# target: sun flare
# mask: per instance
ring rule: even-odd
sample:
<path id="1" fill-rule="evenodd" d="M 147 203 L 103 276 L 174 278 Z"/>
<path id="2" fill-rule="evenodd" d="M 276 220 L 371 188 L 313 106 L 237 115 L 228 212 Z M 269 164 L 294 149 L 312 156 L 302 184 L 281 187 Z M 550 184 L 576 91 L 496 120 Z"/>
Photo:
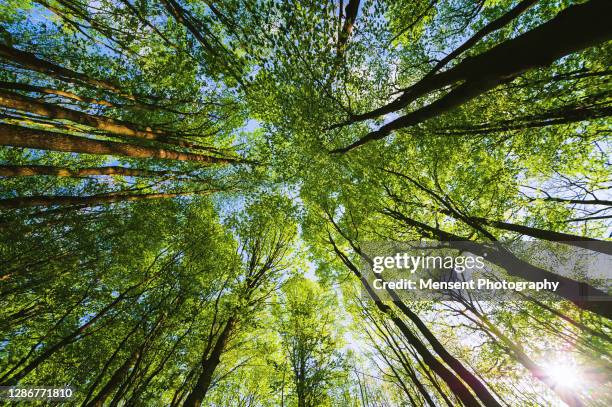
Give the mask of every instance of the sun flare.
<path id="1" fill-rule="evenodd" d="M 549 375 L 555 386 L 571 389 L 576 389 L 582 384 L 583 378 L 579 367 L 574 360 L 564 358 L 566 359 L 560 358 L 552 361 L 544 365 L 546 373 Z"/>

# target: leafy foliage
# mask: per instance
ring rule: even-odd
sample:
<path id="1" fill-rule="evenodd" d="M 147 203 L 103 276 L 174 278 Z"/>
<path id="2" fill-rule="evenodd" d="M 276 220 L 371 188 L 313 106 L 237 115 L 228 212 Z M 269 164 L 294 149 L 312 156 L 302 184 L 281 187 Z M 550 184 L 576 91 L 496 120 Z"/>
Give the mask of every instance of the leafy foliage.
<path id="1" fill-rule="evenodd" d="M 604 301 L 583 300 L 561 295 L 513 302 L 484 302 L 466 298 L 448 302 L 377 301 L 361 272 L 365 242 L 459 241 L 491 243 L 534 240 L 563 254 L 590 244 L 610 256 L 612 206 L 610 49 L 610 1 L 343 0 L 339 1 L 209 0 L 0 0 L 0 384 L 14 386 L 69 385 L 75 388 L 74 405 L 264 406 L 551 405 L 609 405 L 611 336 L 607 283 L 584 277 L 577 266 L 567 283 L 603 290 Z M 508 278 L 535 279 L 525 269 L 559 279 L 558 271 L 519 253 L 506 253 L 495 266 Z M 574 372 L 574 385 L 554 375 L 564 369 Z"/>

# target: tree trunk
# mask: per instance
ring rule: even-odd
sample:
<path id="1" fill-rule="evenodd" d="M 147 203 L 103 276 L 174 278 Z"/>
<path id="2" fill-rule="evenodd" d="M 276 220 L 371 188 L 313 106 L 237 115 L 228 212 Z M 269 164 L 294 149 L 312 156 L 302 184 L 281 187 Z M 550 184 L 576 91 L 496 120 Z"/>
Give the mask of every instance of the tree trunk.
<path id="1" fill-rule="evenodd" d="M 171 171 L 157 171 L 115 166 L 97 167 L 93 167 L 73 169 L 66 167 L 62 167 L 38 165 L 0 165 L 0 176 L 11 177 L 36 176 L 47 175 L 61 177 L 84 177 L 101 175 L 115 175 L 135 177 L 159 177 L 171 174 L 175 174 L 179 175 L 182 173 L 175 173 Z"/>
<path id="2" fill-rule="evenodd" d="M 354 265 L 337 247 L 330 236 L 330 240 L 334 246 L 334 250 L 344 263 L 361 281 L 366 290 L 379 309 L 389 315 L 407 339 L 419 353 L 423 359 L 447 384 L 464 403 L 478 403 L 460 380 L 444 367 L 429 351 L 422 343 L 419 338 L 412 334 L 404 322 L 394 314 L 390 307 L 383 303 L 370 286 L 367 280 Z M 482 383 L 457 360 L 448 353 L 444 347 L 418 317 L 407 308 L 400 300 L 396 305 L 408 316 L 430 343 L 434 349 L 442 358 L 470 387 L 482 402 L 487 406 L 502 407 Z M 363 253 L 351 240 L 347 239 L 352 248 L 363 258 L 365 258 Z M 330 220 L 338 232 L 342 232 L 333 220 L 328 214 Z M 464 391 L 468 394 L 461 394 L 457 391 Z"/>
<path id="3" fill-rule="evenodd" d="M 138 129 L 134 124 L 102 116 L 98 116 L 39 101 L 39 100 L 11 92 L 0 90 L 0 106 L 32 113 L 52 119 L 67 120 L 97 129 L 121 136 L 159 141 L 164 143 L 176 145 L 183 147 L 193 147 L 192 143 L 187 142 L 174 138 L 172 134 L 159 130 L 155 130 L 148 128 L 145 130 Z"/>
<path id="4" fill-rule="evenodd" d="M 95 315 L 95 316 L 53 345 L 48 347 L 39 355 L 17 373 L 12 376 L 2 383 L 0 385 L 5 386 L 14 386 L 24 377 L 46 360 L 56 352 L 74 341 L 77 337 L 83 333 L 98 320 L 108 313 L 115 306 L 126 297 L 128 293 L 142 284 L 142 282 L 127 289 Z"/>
<path id="5" fill-rule="evenodd" d="M 472 135 L 519 130 L 580 122 L 583 121 L 608 117 L 612 115 L 612 107 L 608 106 L 600 107 L 590 107 L 568 106 L 567 107 L 553 110 L 535 115 L 524 116 L 502 121 L 463 127 L 450 127 L 442 128 L 437 134 L 452 136 L 465 135 Z"/>
<path id="6" fill-rule="evenodd" d="M 432 70 L 425 77 L 431 77 L 441 69 L 449 62 L 479 42 L 483 38 L 489 34 L 502 28 L 518 17 L 535 4 L 539 0 L 523 0 L 510 10 L 495 20 L 485 26 L 477 32 L 460 46 L 450 53 L 436 64 Z"/>
<path id="7" fill-rule="evenodd" d="M 570 407 L 581 407 L 583 404 L 572 391 L 568 391 L 553 380 L 550 375 L 533 361 L 524 351 L 522 347 L 514 342 L 499 330 L 494 324 L 490 322 L 486 316 L 478 312 L 471 305 L 465 304 L 473 314 L 481 320 L 485 327 L 505 345 L 507 346 L 513 356 L 536 378 L 542 382 Z"/>
<path id="8" fill-rule="evenodd" d="M 103 407 L 105 401 L 119 385 L 123 379 L 126 375 L 129 369 L 134 363 L 138 357 L 140 353 L 141 349 L 137 348 L 123 364 L 117 369 L 109 380 L 106 384 L 91 402 L 87 404 L 87 407 Z"/>
<path id="9" fill-rule="evenodd" d="M 564 244 L 612 255 L 612 242 L 605 241 L 592 238 L 557 232 L 521 225 L 500 221 L 489 220 L 484 218 L 474 217 L 469 217 L 469 219 L 477 223 L 491 226 L 500 229 L 514 232 L 539 239 L 557 242 L 563 242 Z"/>
<path id="10" fill-rule="evenodd" d="M 592 0 L 586 3 L 570 6 L 551 20 L 522 35 L 498 45 L 486 52 L 465 60 L 449 70 L 433 76 L 414 85 L 404 95 L 394 102 L 393 112 L 403 108 L 416 98 L 429 92 L 460 81 L 465 82 L 434 102 L 388 123 L 346 147 L 337 149 L 331 152 L 343 153 L 371 141 L 383 138 L 395 130 L 415 125 L 448 111 L 478 96 L 502 83 L 510 81 L 528 70 L 547 66 L 561 57 L 601 43 L 612 37 L 612 28 L 606 16 L 612 14 L 612 3 L 607 0 Z"/>
<path id="11" fill-rule="evenodd" d="M 356 21 L 359 8 L 360 4 L 360 0 L 349 0 L 349 1 L 344 11 L 344 15 L 345 19 L 342 29 L 339 35 L 337 46 L 337 58 L 341 59 L 349 38 L 353 30 L 354 25 Z"/>
<path id="12" fill-rule="evenodd" d="M 227 321 L 223 330 L 217 339 L 213 348 L 209 356 L 202 360 L 202 371 L 198 378 L 195 386 L 184 402 L 183 407 L 200 407 L 203 400 L 211 384 L 213 374 L 220 362 L 220 358 L 228 342 L 236 321 L 235 317 L 231 316 Z"/>
<path id="13" fill-rule="evenodd" d="M 389 347 L 390 347 L 405 371 L 419 392 L 430 407 L 436 407 L 436 405 L 425 387 L 421 382 L 418 377 L 415 370 L 411 367 L 411 362 L 405 354 L 394 337 L 394 332 L 390 331 L 388 325 L 383 323 L 382 327 L 375 321 L 374 316 L 370 318 Z M 402 388 L 409 397 L 410 393 L 403 382 L 392 363 L 383 352 L 376 346 L 381 356 L 386 362 L 392 370 L 394 375 L 400 382 Z"/>
<path id="14" fill-rule="evenodd" d="M 479 42 L 484 37 L 489 34 L 502 28 L 523 13 L 539 0 L 524 0 L 518 4 L 512 9 L 497 19 L 488 24 L 476 33 L 460 46 L 450 53 L 436 64 L 420 82 L 405 90 L 403 95 L 391 102 L 379 108 L 365 113 L 354 115 L 349 120 L 333 127 L 339 127 L 374 118 L 393 112 L 406 106 L 413 101 L 427 92 L 427 87 L 423 87 L 420 92 L 416 88 L 421 84 L 434 75 L 451 61 Z"/>
<path id="15" fill-rule="evenodd" d="M 612 309 L 609 305 L 610 298 L 607 293 L 592 286 L 587 283 L 580 282 L 542 269 L 518 258 L 506 250 L 501 251 L 444 231 L 437 229 L 418 221 L 411 219 L 396 211 L 388 210 L 389 214 L 407 225 L 420 230 L 424 236 L 437 239 L 441 241 L 449 242 L 451 246 L 461 250 L 467 250 L 474 254 L 483 256 L 486 252 L 488 261 L 505 269 L 509 275 L 515 276 L 527 281 L 538 282 L 544 278 L 551 282 L 560 283 L 555 294 L 572 302 L 579 308 L 592 312 L 612 320 Z"/>
<path id="16" fill-rule="evenodd" d="M 27 91 L 28 92 L 33 92 L 60 96 L 69 99 L 90 104 L 96 104 L 109 107 L 123 107 L 104 100 L 91 98 L 78 95 L 72 92 L 52 88 L 29 85 L 30 84 L 0 81 L 0 88 L 6 89 Z"/>
<path id="17" fill-rule="evenodd" d="M 400 318 L 396 316 L 392 309 L 387 305 L 383 303 L 377 294 L 373 290 L 366 278 L 362 275 L 358 268 L 340 251 L 333 240 L 331 241 L 335 252 L 342 261 L 355 275 L 359 279 L 378 309 L 389 317 L 402 333 L 408 341 L 420 355 L 425 363 L 448 385 L 450 389 L 463 403 L 467 407 L 473 407 L 482 405 L 475 398 L 462 381 L 443 365 L 411 331 L 404 321 Z M 481 395 L 481 401 L 487 406 L 491 406 L 500 407 L 500 404 L 490 395 Z"/>
<path id="18" fill-rule="evenodd" d="M 65 134 L 40 130 L 5 124 L 0 124 L 0 145 L 56 151 L 83 153 L 102 155 L 125 156 L 135 158 L 152 158 L 185 161 L 194 161 L 209 164 L 225 164 L 238 162 L 238 160 L 164 149 L 110 141 L 93 139 Z"/>
<path id="19" fill-rule="evenodd" d="M 453 210 L 442 209 L 438 211 L 454 219 L 462 221 L 479 231 L 487 234 L 486 230 L 482 229 L 480 225 L 490 226 L 499 229 L 513 232 L 543 240 L 555 242 L 561 242 L 568 245 L 606 254 L 612 254 L 612 242 L 581 236 L 531 227 L 502 221 L 491 220 L 486 218 L 469 216 L 465 216 Z M 439 198 L 435 194 L 434 197 Z"/>
<path id="20" fill-rule="evenodd" d="M 612 206 L 612 200 L 588 199 L 569 199 L 553 197 L 546 197 L 544 198 L 536 198 L 546 201 L 558 202 L 563 203 L 579 204 L 586 205 L 595 205 Z"/>
<path id="21" fill-rule="evenodd" d="M 63 206 L 70 206 L 89 207 L 118 202 L 135 201 L 153 199 L 167 199 L 182 196 L 197 194 L 204 194 L 214 192 L 212 189 L 208 191 L 191 191 L 175 193 L 158 193 L 136 194 L 120 194 L 112 193 L 89 196 L 34 196 L 0 199 L 0 209 L 15 209 L 38 206 L 45 206 L 45 207 L 58 205 Z"/>
<path id="22" fill-rule="evenodd" d="M 133 328 L 130 331 L 123 339 L 115 349 L 114 351 L 106 361 L 104 365 L 97 375 L 94 381 L 90 384 L 89 389 L 87 393 L 83 402 L 83 405 L 86 405 L 92 396 L 96 388 L 110 366 L 113 361 L 124 347 L 127 342 L 132 336 L 140 328 L 140 324 L 135 324 Z"/>
<path id="23" fill-rule="evenodd" d="M 526 299 L 536 304 L 540 307 L 546 310 L 552 314 L 565 321 L 577 328 L 589 334 L 600 338 L 612 344 L 612 338 L 602 331 L 598 331 L 580 322 L 573 319 L 559 311 L 536 299 L 530 296 L 522 294 Z"/>
<path id="24" fill-rule="evenodd" d="M 491 395 L 486 387 L 468 369 L 464 367 L 462 363 L 449 353 L 436 337 L 420 318 L 405 305 L 393 290 L 387 288 L 387 292 L 389 293 L 395 304 L 414 324 L 431 345 L 434 351 L 441 357 L 443 361 L 454 370 L 460 378 L 470 386 L 479 397 L 484 402 L 488 405 L 499 405 L 495 398 Z"/>
<path id="25" fill-rule="evenodd" d="M 120 87 L 108 81 L 98 80 L 83 74 L 60 66 L 48 61 L 38 58 L 35 54 L 17 49 L 4 44 L 0 43 L 0 56 L 16 63 L 28 69 L 48 75 L 59 79 L 65 81 L 79 85 L 88 85 L 96 88 L 100 88 L 117 94 L 135 102 L 136 98 L 123 92 Z"/>

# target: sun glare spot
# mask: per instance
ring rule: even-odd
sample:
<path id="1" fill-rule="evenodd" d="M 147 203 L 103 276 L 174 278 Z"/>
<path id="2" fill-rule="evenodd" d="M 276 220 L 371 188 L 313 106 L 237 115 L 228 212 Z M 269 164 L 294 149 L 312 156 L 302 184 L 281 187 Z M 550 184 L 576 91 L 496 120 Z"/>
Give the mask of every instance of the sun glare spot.
<path id="1" fill-rule="evenodd" d="M 553 382 L 555 386 L 573 389 L 579 387 L 582 382 L 582 376 L 579 368 L 575 361 L 568 359 L 557 359 L 545 364 L 545 370 Z"/>

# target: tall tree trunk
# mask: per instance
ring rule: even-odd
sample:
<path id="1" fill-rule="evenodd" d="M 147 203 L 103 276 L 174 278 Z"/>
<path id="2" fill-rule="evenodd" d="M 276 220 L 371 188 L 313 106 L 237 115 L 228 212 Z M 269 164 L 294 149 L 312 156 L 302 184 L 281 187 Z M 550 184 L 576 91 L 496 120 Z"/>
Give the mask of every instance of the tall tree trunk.
<path id="1" fill-rule="evenodd" d="M 463 403 L 467 407 L 480 406 L 480 404 L 463 382 L 442 364 L 427 348 L 416 335 L 414 335 L 404 321 L 396 315 L 390 307 L 382 302 L 380 298 L 374 291 L 367 280 L 359 270 L 337 246 L 330 235 L 330 242 L 333 246 L 334 251 L 342 261 L 353 273 L 359 279 L 378 309 L 389 317 L 402 333 L 410 344 L 419 354 L 425 363 L 448 385 L 450 389 Z M 500 407 L 500 404 L 489 394 L 478 395 L 484 405 L 491 406 Z"/>
<path id="2" fill-rule="evenodd" d="M 422 232 L 423 236 L 447 242 L 453 247 L 463 250 L 467 250 L 474 254 L 482 256 L 486 254 L 488 261 L 505 269 L 509 275 L 515 276 L 527 281 L 538 282 L 545 278 L 549 281 L 559 283 L 555 294 L 572 302 L 579 308 L 592 312 L 612 320 L 612 309 L 609 305 L 610 298 L 607 293 L 587 283 L 580 282 L 542 269 L 518 258 L 508 251 L 491 248 L 484 245 L 430 226 L 410 218 L 396 211 L 386 210 L 389 215 Z"/>
<path id="3" fill-rule="evenodd" d="M 592 238 L 541 229 L 507 222 L 491 220 L 485 218 L 475 217 L 469 217 L 470 220 L 478 223 L 491 226 L 500 229 L 514 232 L 539 239 L 557 242 L 562 242 L 565 244 L 577 247 L 612 255 L 612 242 L 605 241 Z"/>
<path id="4" fill-rule="evenodd" d="M 0 89 L 20 90 L 45 94 L 54 95 L 89 104 L 95 104 L 108 107 L 121 107 L 123 106 L 114 104 L 105 100 L 97 99 L 81 96 L 72 92 L 51 88 L 31 85 L 23 83 L 0 81 Z"/>
<path id="5" fill-rule="evenodd" d="M 567 107 L 553 110 L 535 115 L 530 115 L 522 117 L 517 117 L 510 120 L 495 121 L 488 123 L 469 126 L 449 127 L 443 128 L 435 133 L 438 134 L 451 136 L 468 135 L 473 135 L 536 128 L 572 123 L 612 116 L 612 107 L 608 106 L 580 107 L 582 106 L 567 106 Z"/>
<path id="6" fill-rule="evenodd" d="M 239 84 L 244 85 L 242 78 L 236 73 L 236 69 L 227 60 L 227 56 L 237 57 L 227 50 L 224 45 L 206 25 L 206 23 L 198 20 L 187 10 L 180 5 L 176 0 L 159 0 L 168 12 L 177 22 L 185 27 L 205 49 L 207 53 L 221 63 L 226 70 Z M 211 44 L 215 43 L 216 47 Z"/>
<path id="7" fill-rule="evenodd" d="M 540 307 L 546 310 L 552 314 L 565 321 L 588 334 L 598 337 L 608 342 L 612 343 L 612 338 L 603 331 L 598 331 L 566 315 L 559 311 L 536 299 L 530 296 L 522 294 L 526 299 L 536 304 Z"/>
<path id="8" fill-rule="evenodd" d="M 226 346 L 237 319 L 233 316 L 229 318 L 217 339 L 213 348 L 209 355 L 202 361 L 202 370 L 193 389 L 184 402 L 183 407 L 200 407 L 203 400 L 210 386 L 214 372 L 220 362 L 220 358 Z"/>
<path id="9" fill-rule="evenodd" d="M 554 197 L 545 197 L 543 198 L 532 198 L 533 200 L 538 199 L 545 201 L 576 204 L 587 205 L 595 205 L 612 206 L 612 200 L 590 199 L 570 199 Z"/>
<path id="10" fill-rule="evenodd" d="M 173 134 L 160 130 L 155 130 L 148 128 L 145 130 L 140 129 L 134 124 L 123 121 L 102 116 L 97 116 L 86 113 L 47 103 L 16 93 L 0 90 L 0 105 L 9 108 L 34 113 L 52 119 L 67 120 L 97 129 L 121 136 L 158 141 L 168 144 L 177 145 L 183 147 L 194 147 L 193 143 L 188 142 L 175 138 Z"/>
<path id="11" fill-rule="evenodd" d="M 375 316 L 370 316 L 372 321 L 380 334 L 391 349 L 417 389 L 427 403 L 431 407 L 436 407 L 436 405 L 425 387 L 419 379 L 415 371 L 412 367 L 412 363 L 404 353 L 401 347 L 395 339 L 394 334 L 384 322 L 380 324 L 375 321 Z M 403 389 L 409 396 L 409 392 L 401 378 L 396 372 L 396 370 L 391 361 L 388 359 L 383 350 L 379 349 L 377 345 L 376 346 L 381 356 L 386 362 L 392 370 L 395 376 L 400 382 Z"/>
<path id="12" fill-rule="evenodd" d="M 205 38 L 204 33 L 196 27 L 189 13 L 181 7 L 181 5 L 174 0 L 160 0 L 161 2 L 172 17 L 180 24 L 184 26 L 211 55 L 216 55 L 215 49 L 211 45 L 207 38 Z"/>
<path id="13" fill-rule="evenodd" d="M 493 241 L 498 239 L 482 227 L 484 225 L 492 226 L 499 229 L 511 231 L 544 240 L 556 242 L 562 242 L 566 244 L 607 254 L 612 254 L 612 242 L 605 241 L 587 237 L 552 231 L 520 225 L 507 222 L 491 220 L 486 218 L 466 215 L 456 209 L 450 200 L 446 197 L 444 197 L 409 176 L 396 171 L 384 169 L 384 171 L 405 179 L 409 181 L 423 191 L 427 193 L 446 208 L 438 209 L 434 207 L 433 210 L 444 214 L 456 220 L 462 221 Z M 388 190 L 389 196 L 397 202 L 402 202 L 400 198 Z M 391 211 L 398 215 L 398 211 Z"/>
<path id="14" fill-rule="evenodd" d="M 102 379 L 108 369 L 119 353 L 123 350 L 126 343 L 134 334 L 140 328 L 140 324 L 135 324 L 133 328 L 130 331 L 123 339 L 115 349 L 114 351 L 106 361 L 104 365 L 97 375 L 94 381 L 89 385 L 89 389 L 86 396 L 83 402 L 83 406 L 87 405 L 95 390 L 99 383 Z"/>
<path id="15" fill-rule="evenodd" d="M 498 30 L 504 27 L 522 14 L 535 4 L 539 0 L 523 0 L 507 12 L 495 20 L 486 25 L 467 40 L 460 46 L 454 50 L 436 64 L 426 76 L 427 77 L 431 77 L 451 61 L 478 43 L 483 38 L 489 34 Z"/>
<path id="16" fill-rule="evenodd" d="M 401 96 L 388 104 L 372 111 L 354 116 L 348 121 L 337 126 L 346 125 L 360 121 L 371 119 L 396 111 L 407 106 L 419 97 L 433 90 L 438 89 L 451 84 L 459 80 L 467 79 L 469 73 L 469 69 L 464 68 L 465 64 L 472 63 L 472 58 L 467 58 L 463 61 L 443 74 L 434 75 L 450 61 L 463 53 L 474 45 L 486 35 L 503 27 L 513 20 L 533 5 L 538 0 L 524 0 L 512 9 L 502 16 L 489 24 L 475 34 L 463 44 L 437 63 L 435 67 L 422 79 L 414 85 L 405 90 Z M 473 58 L 481 58 L 494 49 L 514 40 L 509 40 L 488 51 L 482 53 Z M 480 67 L 481 71 L 487 67 Z M 451 74 L 451 71 L 456 72 Z"/>
<path id="17" fill-rule="evenodd" d="M 38 206 L 67 206 L 90 207 L 111 203 L 155 199 L 167 199 L 182 196 L 197 194 L 205 194 L 214 192 L 212 189 L 205 191 L 191 191 L 175 193 L 156 193 L 134 194 L 122 194 L 112 193 L 89 196 L 35 196 L 0 199 L 0 209 L 15 209 Z"/>
<path id="18" fill-rule="evenodd" d="M 492 395 L 484 385 L 456 359 L 450 354 L 425 325 L 420 318 L 400 301 L 395 303 L 400 309 L 417 327 L 430 343 L 434 349 L 442 358 L 470 387 L 482 402 L 487 406 L 492 406 L 501 407 L 499 403 Z M 394 312 L 387 305 L 382 303 L 380 299 L 370 286 L 369 283 L 356 266 L 349 260 L 347 256 L 338 249 L 330 235 L 329 237 L 336 253 L 347 267 L 361 280 L 362 284 L 381 311 L 391 315 L 393 321 L 397 320 L 396 324 L 412 345 L 414 341 L 409 337 L 411 336 L 422 346 L 428 355 L 422 353 L 416 345 L 412 346 L 421 354 L 423 359 L 452 389 L 458 385 L 452 381 L 457 378 L 441 364 L 437 360 L 421 342 L 416 336 L 412 334 L 408 328 L 400 318 L 396 317 Z M 353 249 L 357 253 L 364 259 L 370 260 L 365 255 L 341 230 L 329 213 L 328 218 L 336 230 L 343 235 Z M 471 403 L 472 394 L 468 390 L 468 395 L 470 396 L 466 398 Z M 453 391 L 465 403 L 461 395 Z M 467 390 L 461 381 L 459 381 L 460 385 Z M 443 372 L 444 368 L 449 373 Z M 399 321 L 403 326 L 398 325 Z M 391 295 L 396 295 L 393 291 Z M 452 375 L 452 379 L 448 375 Z"/>
<path id="19" fill-rule="evenodd" d="M 360 0 L 349 0 L 344 11 L 345 20 L 337 42 L 337 58 L 341 59 L 350 37 L 354 27 L 359 9 L 360 4 Z"/>
<path id="20" fill-rule="evenodd" d="M 32 360 L 30 363 L 15 374 L 0 384 L 3 386 L 14 386 L 29 373 L 36 368 L 56 352 L 71 343 L 84 333 L 98 320 L 104 316 L 130 293 L 131 291 L 144 283 L 144 281 L 128 288 L 93 317 L 56 343 L 43 349 L 42 353 Z"/>
<path id="21" fill-rule="evenodd" d="M 103 140 L 99 140 L 59 133 L 40 130 L 5 124 L 0 124 L 0 145 L 57 151 L 84 153 L 102 155 L 125 156 L 135 158 L 152 158 L 185 161 L 194 161 L 206 164 L 225 164 L 238 162 L 238 160 L 193 153 L 149 147 L 126 143 L 121 143 Z"/>
<path id="22" fill-rule="evenodd" d="M 131 366 L 132 366 L 140 354 L 142 350 L 139 346 L 129 357 L 113 374 L 109 380 L 101 390 L 87 405 L 87 407 L 103 407 L 105 401 L 119 385 L 126 375 Z"/>
<path id="23" fill-rule="evenodd" d="M 396 101 L 392 111 L 396 111 L 406 106 L 417 97 L 439 88 L 461 81 L 465 82 L 434 102 L 384 125 L 377 130 L 369 133 L 350 145 L 333 151 L 335 153 L 343 153 L 371 141 L 381 139 L 398 129 L 416 125 L 450 110 L 480 95 L 502 83 L 510 81 L 528 70 L 547 66 L 556 60 L 564 56 L 604 42 L 612 37 L 612 28 L 606 16 L 612 14 L 612 3 L 607 0 L 590 0 L 589 2 L 568 7 L 551 20 L 522 35 L 498 45 L 486 52 L 465 60 L 447 71 L 435 75 L 416 84 L 400 98 L 402 102 Z M 576 27 L 582 27 L 577 32 Z"/>
<path id="24" fill-rule="evenodd" d="M 0 42 L 0 57 L 10 60 L 28 69 L 48 75 L 64 81 L 79 85 L 85 85 L 106 90 L 114 93 L 117 95 L 136 102 L 135 97 L 122 91 L 122 89 L 117 85 L 108 81 L 91 78 L 86 75 L 60 66 L 51 62 L 38 58 L 35 54 L 17 49 Z"/>
<path id="25" fill-rule="evenodd" d="M 453 369 L 453 371 L 467 383 L 481 399 L 484 398 L 486 403 L 498 403 L 495 399 L 477 377 L 464 367 L 462 363 L 448 352 L 444 346 L 436 337 L 420 318 L 400 299 L 394 291 L 387 288 L 387 291 L 390 295 L 394 303 L 402 312 L 406 316 L 414 323 L 417 328 L 430 344 L 435 352 L 440 356 L 445 363 Z"/>
<path id="26" fill-rule="evenodd" d="M 0 165 L 0 176 L 9 177 L 37 176 L 46 175 L 61 177 L 84 177 L 102 175 L 116 175 L 134 177 L 160 177 L 171 174 L 181 175 L 182 173 L 167 171 L 156 171 L 116 166 L 94 167 L 82 168 L 74 169 L 66 167 L 49 166 L 41 165 Z"/>

